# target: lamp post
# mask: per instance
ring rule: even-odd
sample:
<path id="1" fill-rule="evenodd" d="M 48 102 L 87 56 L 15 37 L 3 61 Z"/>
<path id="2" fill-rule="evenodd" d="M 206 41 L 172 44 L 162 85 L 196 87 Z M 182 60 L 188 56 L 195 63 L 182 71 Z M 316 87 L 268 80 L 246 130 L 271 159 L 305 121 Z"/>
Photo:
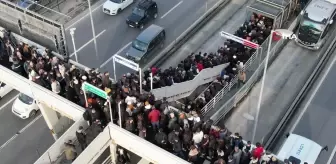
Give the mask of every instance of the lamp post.
<path id="1" fill-rule="evenodd" d="M 94 42 L 96 57 L 98 61 L 99 59 L 97 45 L 96 39 L 96 35 L 95 31 L 94 24 L 92 16 L 91 3 L 90 1 L 92 0 L 88 0 L 88 4 L 90 17 L 92 29 L 93 37 L 93 42 Z"/>
<path id="2" fill-rule="evenodd" d="M 254 127 L 252 139 L 252 143 L 254 143 L 257 127 L 259 114 L 261 106 L 262 98 L 265 82 L 266 77 L 267 69 L 269 58 L 271 47 L 272 42 L 273 38 L 273 34 L 275 33 L 278 35 L 282 37 L 282 39 L 291 39 L 289 40 L 295 39 L 297 38 L 295 34 L 291 31 L 286 29 L 275 29 L 277 30 L 272 30 L 270 34 L 270 39 L 269 39 L 267 52 L 265 64 L 265 68 L 264 68 L 262 80 L 260 92 L 257 107 L 256 117 L 255 120 Z"/>
<path id="3" fill-rule="evenodd" d="M 78 62 L 77 51 L 75 44 L 75 41 L 74 36 L 76 28 L 71 28 L 70 31 L 70 33 L 72 40 L 74 51 L 75 58 L 76 62 Z"/>

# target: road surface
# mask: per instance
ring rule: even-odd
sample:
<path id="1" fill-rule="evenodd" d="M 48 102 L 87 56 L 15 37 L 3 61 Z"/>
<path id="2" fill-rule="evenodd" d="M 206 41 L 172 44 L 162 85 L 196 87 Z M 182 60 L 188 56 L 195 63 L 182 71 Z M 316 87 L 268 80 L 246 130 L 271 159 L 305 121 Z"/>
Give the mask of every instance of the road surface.
<path id="1" fill-rule="evenodd" d="M 23 120 L 15 115 L 11 112 L 11 108 L 14 101 L 18 94 L 18 91 L 12 91 L 3 98 L 0 102 L 0 160 L 0 164 L 28 163 L 32 163 L 36 161 L 42 153 L 46 151 L 54 141 L 54 140 L 50 133 L 49 129 L 40 113 L 34 118 Z"/>
<path id="2" fill-rule="evenodd" d="M 77 50 L 77 54 L 79 63 L 94 68 L 101 68 L 106 71 L 113 73 L 112 57 L 115 53 L 124 56 L 130 45 L 132 40 L 133 40 L 140 34 L 141 30 L 128 27 L 126 23 L 126 19 L 137 2 L 127 8 L 119 14 L 115 16 L 108 15 L 102 12 L 102 4 L 105 2 L 101 0 L 92 6 L 92 15 L 95 27 L 97 45 L 99 54 L 96 58 L 95 52 L 90 17 L 88 13 L 82 14 L 77 18 L 69 22 L 65 25 L 66 29 L 66 39 L 72 59 L 75 59 L 72 41 L 69 31 L 70 28 L 76 28 L 75 35 L 75 46 Z M 192 1 L 180 0 L 157 0 L 159 14 L 157 19 L 148 24 L 145 28 L 152 24 L 156 24 L 165 28 L 166 32 L 166 38 L 165 47 L 172 42 L 194 22 L 203 14 L 217 2 L 217 0 L 196 0 Z M 125 73 L 129 72 L 131 70 L 117 63 L 116 68 L 118 77 Z"/>
<path id="3" fill-rule="evenodd" d="M 316 163 L 331 164 L 327 162 L 330 159 L 332 163 L 336 164 L 336 161 L 331 159 L 335 158 L 336 140 L 335 126 L 336 124 L 336 103 L 335 98 L 336 89 L 335 85 L 336 73 L 336 51 L 333 55 L 329 60 L 330 64 L 325 67 L 325 69 L 318 78 L 319 79 L 314 85 L 309 94 L 304 102 L 300 107 L 301 114 L 297 118 L 293 119 L 295 122 L 291 128 L 291 132 L 303 136 L 312 140 L 318 143 L 323 147 L 327 145 L 329 147 L 329 151 L 323 151 L 320 155 Z"/>

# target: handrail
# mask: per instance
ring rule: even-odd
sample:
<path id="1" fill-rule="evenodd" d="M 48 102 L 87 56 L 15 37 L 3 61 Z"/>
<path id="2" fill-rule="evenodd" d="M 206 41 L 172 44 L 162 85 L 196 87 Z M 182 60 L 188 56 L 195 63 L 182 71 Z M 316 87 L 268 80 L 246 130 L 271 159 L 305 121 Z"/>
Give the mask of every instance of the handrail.
<path id="1" fill-rule="evenodd" d="M 225 104 L 221 106 L 221 108 L 216 111 L 211 117 L 211 118 L 214 122 L 216 124 L 230 112 L 236 105 L 237 104 L 245 97 L 254 86 L 254 85 L 260 78 L 262 74 L 264 68 L 265 58 L 250 78 L 243 87 L 238 90 L 235 95 L 228 100 Z M 277 41 L 270 51 L 269 61 L 273 61 L 276 57 L 277 52 L 281 50 L 284 45 L 286 45 L 287 41 L 287 40 L 282 39 L 278 41 Z"/>

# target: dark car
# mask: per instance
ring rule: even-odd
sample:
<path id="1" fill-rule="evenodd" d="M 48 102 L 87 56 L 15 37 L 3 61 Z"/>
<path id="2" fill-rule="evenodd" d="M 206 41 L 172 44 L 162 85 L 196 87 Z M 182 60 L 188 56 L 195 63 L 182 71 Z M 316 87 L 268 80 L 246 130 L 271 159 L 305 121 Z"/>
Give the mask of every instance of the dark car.
<path id="1" fill-rule="evenodd" d="M 149 22 L 151 20 L 157 18 L 158 15 L 157 4 L 155 1 L 149 0 L 145 0 L 140 2 L 139 2 L 137 6 L 132 10 L 132 14 L 127 18 L 126 23 L 131 27 L 143 29 L 145 24 Z"/>
<path id="2" fill-rule="evenodd" d="M 137 63 L 142 66 L 148 63 L 152 57 L 157 48 L 163 48 L 165 39 L 165 29 L 161 27 L 153 24 L 140 33 L 138 37 L 132 42 L 132 45 L 126 54 L 126 56 L 128 59 L 133 61 Z"/>

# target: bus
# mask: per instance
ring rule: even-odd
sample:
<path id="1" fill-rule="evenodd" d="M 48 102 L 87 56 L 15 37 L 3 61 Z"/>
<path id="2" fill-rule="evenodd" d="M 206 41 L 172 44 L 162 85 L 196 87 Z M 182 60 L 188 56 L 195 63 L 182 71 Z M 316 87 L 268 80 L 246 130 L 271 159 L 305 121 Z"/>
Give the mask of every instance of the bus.
<path id="1" fill-rule="evenodd" d="M 299 18 L 299 25 L 298 29 L 296 33 L 297 37 L 296 41 L 299 45 L 309 49 L 316 50 L 320 49 L 325 41 L 326 41 L 326 37 L 329 30 L 333 22 L 335 16 L 336 8 L 336 0 L 311 0 L 307 5 L 301 12 Z"/>

